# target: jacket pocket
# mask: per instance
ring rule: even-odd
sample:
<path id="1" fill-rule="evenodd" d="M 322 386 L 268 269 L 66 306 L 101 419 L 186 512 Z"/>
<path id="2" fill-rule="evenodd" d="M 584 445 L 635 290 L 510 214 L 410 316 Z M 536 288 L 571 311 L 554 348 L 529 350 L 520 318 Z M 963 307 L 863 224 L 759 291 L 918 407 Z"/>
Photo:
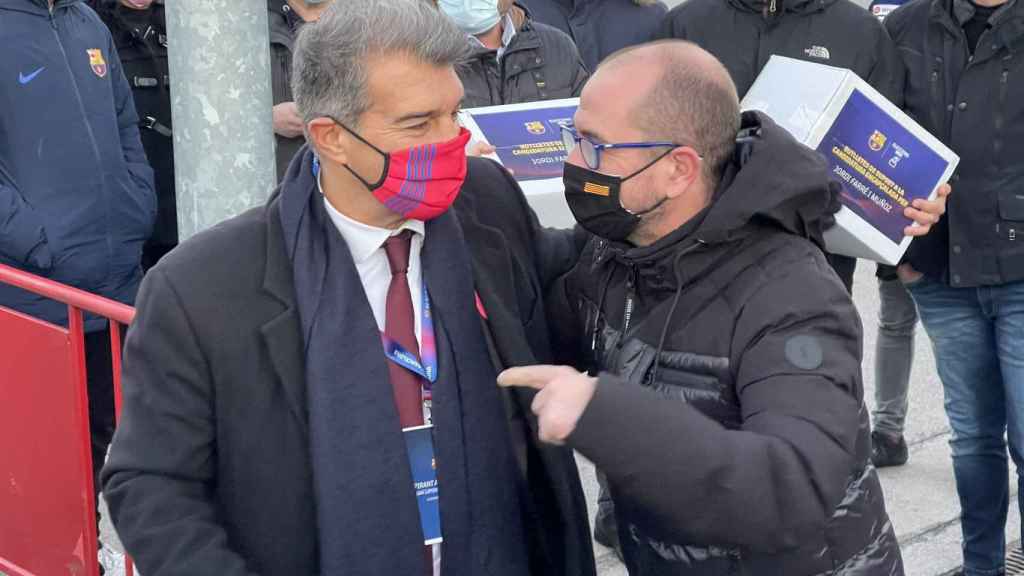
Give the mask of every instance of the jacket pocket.
<path id="1" fill-rule="evenodd" d="M 53 257 L 47 237 L 43 219 L 13 186 L 0 184 L 0 255 L 20 267 L 24 267 L 33 272 L 48 272 L 53 266 Z"/>
<path id="2" fill-rule="evenodd" d="M 643 380 L 647 386 L 668 398 L 677 399 L 693 406 L 705 415 L 717 421 L 728 428 L 735 429 L 741 425 L 741 417 L 729 370 L 729 359 L 724 357 L 715 357 L 683 352 L 666 351 L 662 353 L 656 362 L 652 361 Z"/>
<path id="3" fill-rule="evenodd" d="M 126 176 L 123 181 L 124 191 L 126 198 L 122 200 L 122 205 L 127 211 L 126 223 L 132 223 L 127 229 L 129 237 L 146 240 L 151 236 L 156 220 L 158 208 L 158 203 L 155 191 L 151 184 L 152 174 L 137 175 L 129 165 L 126 169 Z M 147 175 L 151 180 L 146 180 Z"/>
<path id="4" fill-rule="evenodd" d="M 1001 219 L 1011 221 L 1024 221 L 1024 190 L 1001 190 L 998 195 L 998 202 L 999 212 Z"/>

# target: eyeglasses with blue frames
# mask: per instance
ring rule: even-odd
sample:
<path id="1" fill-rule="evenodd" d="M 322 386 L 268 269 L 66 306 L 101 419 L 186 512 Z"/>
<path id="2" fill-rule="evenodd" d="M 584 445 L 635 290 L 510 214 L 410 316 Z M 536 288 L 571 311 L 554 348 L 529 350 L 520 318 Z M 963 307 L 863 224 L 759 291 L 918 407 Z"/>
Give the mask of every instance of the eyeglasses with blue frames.
<path id="1" fill-rule="evenodd" d="M 677 148 L 684 145 L 667 141 L 632 142 L 620 143 L 606 143 L 602 144 L 596 143 L 578 133 L 573 124 L 562 124 L 561 129 L 561 138 L 567 154 L 571 154 L 578 146 L 585 164 L 592 170 L 598 170 L 600 166 L 601 154 L 602 150 L 623 149 L 644 149 L 665 147 L 670 148 Z"/>

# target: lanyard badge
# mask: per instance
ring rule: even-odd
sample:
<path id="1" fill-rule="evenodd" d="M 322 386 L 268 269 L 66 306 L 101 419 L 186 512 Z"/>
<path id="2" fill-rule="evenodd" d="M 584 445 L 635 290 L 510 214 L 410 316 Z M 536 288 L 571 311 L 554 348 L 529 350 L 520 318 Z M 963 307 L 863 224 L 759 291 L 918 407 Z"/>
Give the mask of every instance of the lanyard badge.
<path id="1" fill-rule="evenodd" d="M 423 378 L 422 396 L 425 422 L 431 423 L 432 393 L 432 385 L 436 381 L 438 372 L 438 363 L 436 339 L 429 296 L 425 284 L 422 288 L 421 315 L 421 340 L 419 356 L 407 350 L 397 342 L 382 332 L 381 337 L 385 355 L 389 360 Z"/>

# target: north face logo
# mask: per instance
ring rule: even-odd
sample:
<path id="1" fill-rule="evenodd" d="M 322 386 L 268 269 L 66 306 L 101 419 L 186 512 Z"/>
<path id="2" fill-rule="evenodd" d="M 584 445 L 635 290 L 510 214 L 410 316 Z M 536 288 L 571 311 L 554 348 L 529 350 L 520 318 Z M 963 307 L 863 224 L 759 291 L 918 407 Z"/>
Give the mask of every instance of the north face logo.
<path id="1" fill-rule="evenodd" d="M 815 58 L 826 60 L 830 60 L 830 52 L 827 47 L 819 46 L 813 46 L 804 50 L 805 54 L 810 57 Z"/>

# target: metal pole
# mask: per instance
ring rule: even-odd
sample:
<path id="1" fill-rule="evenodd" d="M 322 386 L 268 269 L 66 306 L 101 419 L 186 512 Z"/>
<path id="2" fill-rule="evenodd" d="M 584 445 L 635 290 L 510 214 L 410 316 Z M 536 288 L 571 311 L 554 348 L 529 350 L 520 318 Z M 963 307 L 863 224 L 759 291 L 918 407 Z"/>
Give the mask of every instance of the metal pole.
<path id="1" fill-rule="evenodd" d="M 179 236 L 181 240 L 265 201 L 276 183 L 276 171 L 272 119 L 272 106 L 267 5 L 266 0 L 170 0 L 166 5 Z"/>

